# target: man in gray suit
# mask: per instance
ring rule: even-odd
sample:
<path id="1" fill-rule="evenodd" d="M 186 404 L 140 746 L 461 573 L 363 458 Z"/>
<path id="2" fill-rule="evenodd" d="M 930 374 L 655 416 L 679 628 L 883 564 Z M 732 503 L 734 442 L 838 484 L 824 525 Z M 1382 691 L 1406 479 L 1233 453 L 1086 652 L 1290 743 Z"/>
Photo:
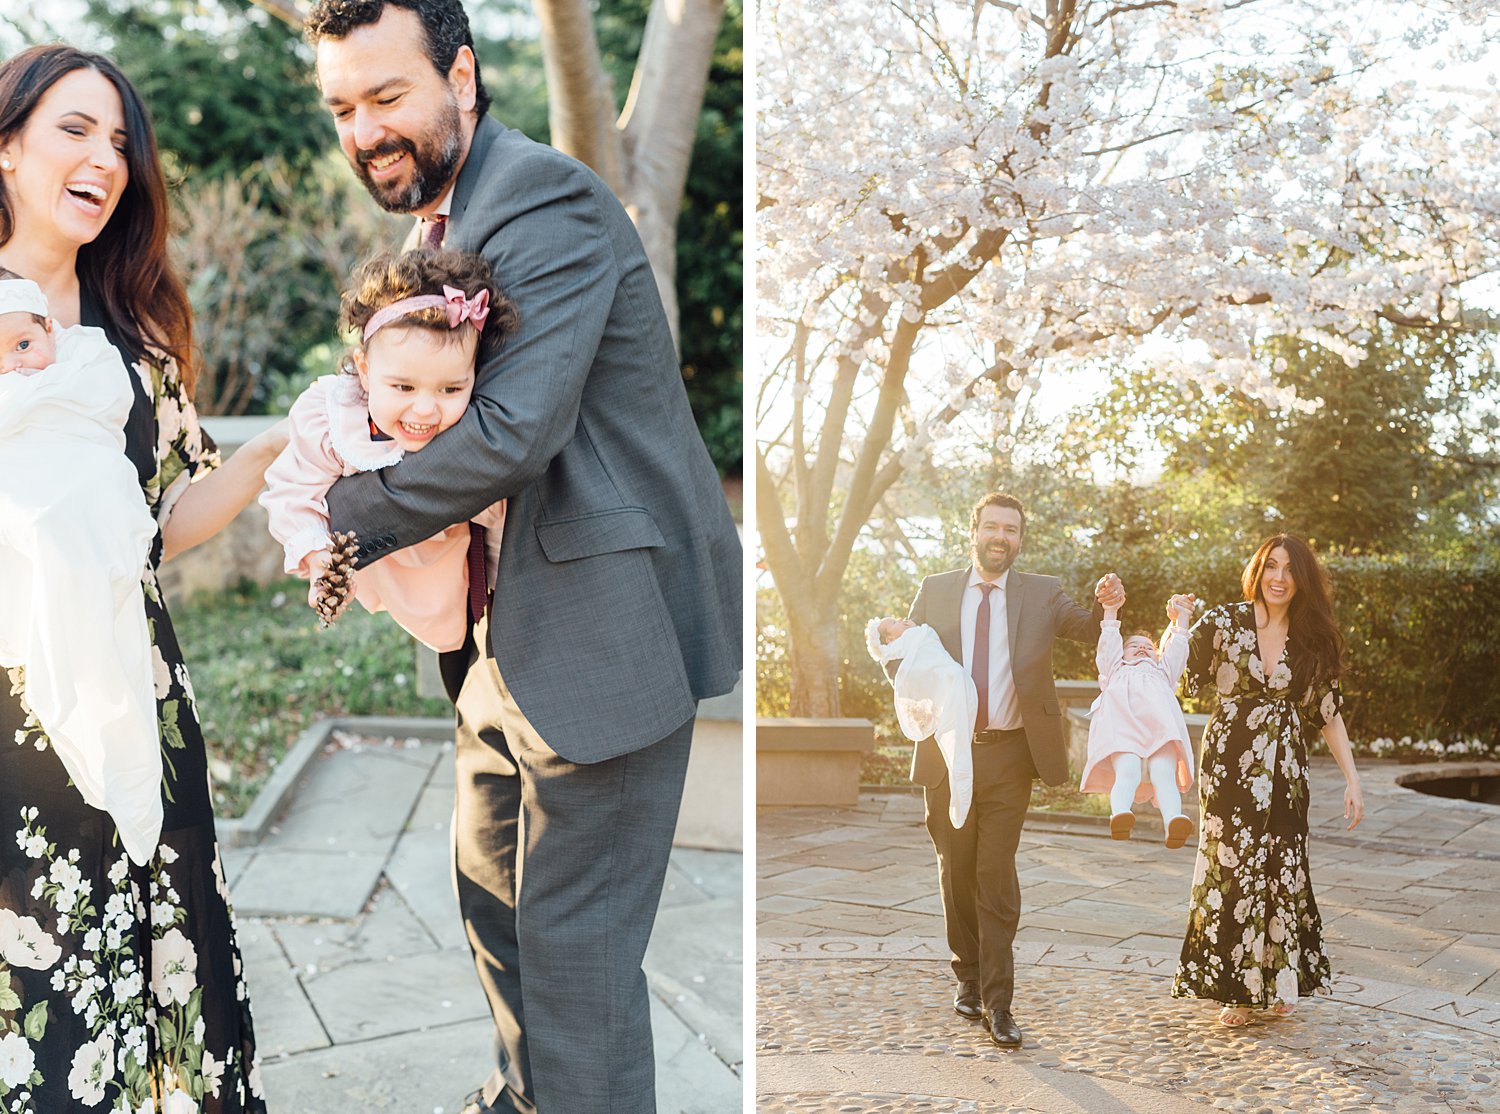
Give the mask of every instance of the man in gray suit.
<path id="1" fill-rule="evenodd" d="M 956 830 L 950 821 L 947 766 L 933 738 L 916 744 L 910 777 L 924 788 L 926 826 L 938 857 L 945 926 L 956 980 L 955 1011 L 970 1020 L 983 1018 L 992 1041 L 1003 1048 L 1019 1048 L 1023 1037 L 1011 1014 L 1014 980 L 1013 941 L 1020 915 L 1020 889 L 1014 860 L 1035 777 L 1053 786 L 1068 780 L 1068 761 L 1052 667 L 1052 644 L 1057 637 L 1097 643 L 1102 607 L 1122 605 L 1125 591 L 1113 573 L 1100 579 L 1095 592 L 1100 604 L 1092 613 L 1068 598 L 1057 578 L 1012 570 L 1027 528 L 1023 504 L 1013 496 L 995 491 L 981 498 L 970 513 L 971 566 L 924 578 L 910 609 L 909 619 L 932 626 L 948 653 L 972 675 L 980 698 L 973 752 L 973 799 L 965 824 Z"/>
<path id="2" fill-rule="evenodd" d="M 472 405 L 460 423 L 395 467 L 338 481 L 328 495 L 332 529 L 356 533 L 361 566 L 469 518 L 501 497 L 509 499 L 502 537 L 474 538 L 470 580 L 494 588 L 475 600 L 471 645 L 441 661 L 457 711 L 455 858 L 460 909 L 496 1026 L 496 1068 L 463 1108 L 471 1114 L 641 1114 L 655 1109 L 649 999 L 641 964 L 663 885 L 698 699 L 730 690 L 739 672 L 741 551 L 720 487 L 690 412 L 669 328 L 636 230 L 605 184 L 583 165 L 490 120 L 466 16 L 458 0 L 319 0 L 305 20 L 322 92 L 354 171 L 384 208 L 421 217 L 420 241 L 483 254 L 520 314 L 519 332 L 479 370 Z"/>

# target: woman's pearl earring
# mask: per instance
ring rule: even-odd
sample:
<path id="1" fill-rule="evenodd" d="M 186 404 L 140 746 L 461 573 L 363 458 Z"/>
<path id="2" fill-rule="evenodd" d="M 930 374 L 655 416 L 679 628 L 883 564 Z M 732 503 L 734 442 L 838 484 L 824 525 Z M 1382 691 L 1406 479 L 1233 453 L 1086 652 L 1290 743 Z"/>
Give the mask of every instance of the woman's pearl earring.
<path id="1" fill-rule="evenodd" d="M 13 169 L 11 161 L 7 158 L 0 159 L 0 169 L 8 171 Z"/>

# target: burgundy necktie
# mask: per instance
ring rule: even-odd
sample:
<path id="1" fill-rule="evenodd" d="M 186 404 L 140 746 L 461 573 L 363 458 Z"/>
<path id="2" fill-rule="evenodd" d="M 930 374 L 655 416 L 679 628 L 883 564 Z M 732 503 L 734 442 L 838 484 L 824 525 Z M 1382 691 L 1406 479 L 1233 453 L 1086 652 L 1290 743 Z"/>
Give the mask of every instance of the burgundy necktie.
<path id="1" fill-rule="evenodd" d="M 989 705 L 989 671 L 990 627 L 991 612 L 990 607 L 990 594 L 998 585 L 982 580 L 979 585 L 982 592 L 981 600 L 976 614 L 972 658 L 971 674 L 975 683 L 978 695 L 978 705 L 975 724 L 975 732 L 984 730 L 988 724 Z"/>
<path id="2" fill-rule="evenodd" d="M 447 217 L 437 216 L 432 218 L 422 218 L 422 226 L 421 239 L 423 246 L 431 248 L 440 248 L 443 242 Z"/>
<path id="3" fill-rule="evenodd" d="M 488 594 L 485 544 L 486 528 L 470 520 L 470 540 L 467 555 L 468 579 L 468 601 L 471 622 L 477 623 L 484 614 Z"/>

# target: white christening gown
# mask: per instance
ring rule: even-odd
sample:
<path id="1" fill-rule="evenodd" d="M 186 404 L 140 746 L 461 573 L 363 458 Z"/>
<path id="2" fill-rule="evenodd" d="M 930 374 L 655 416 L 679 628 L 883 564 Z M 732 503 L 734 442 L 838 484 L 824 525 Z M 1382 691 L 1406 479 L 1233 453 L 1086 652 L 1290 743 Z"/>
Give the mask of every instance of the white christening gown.
<path id="1" fill-rule="evenodd" d="M 136 863 L 145 863 L 158 842 L 162 824 L 162 768 L 149 633 L 144 609 L 142 577 L 157 526 L 143 501 L 138 476 L 124 453 L 123 427 L 132 405 L 131 380 L 118 353 L 99 329 L 80 326 L 57 330 L 57 362 L 41 371 L 0 374 L 0 667 L 24 667 L 26 701 L 83 798 L 115 819 L 125 850 Z"/>

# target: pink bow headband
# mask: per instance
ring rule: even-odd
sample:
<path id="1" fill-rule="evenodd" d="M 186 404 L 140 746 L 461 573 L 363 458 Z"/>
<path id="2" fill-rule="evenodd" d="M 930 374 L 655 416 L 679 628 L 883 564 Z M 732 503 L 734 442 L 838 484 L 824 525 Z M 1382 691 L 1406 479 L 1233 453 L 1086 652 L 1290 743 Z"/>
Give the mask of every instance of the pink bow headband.
<path id="1" fill-rule="evenodd" d="M 459 289 L 444 284 L 442 295 L 419 295 L 399 300 L 381 308 L 369 320 L 363 329 L 363 340 L 367 342 L 376 331 L 395 320 L 419 310 L 431 308 L 446 308 L 448 328 L 456 328 L 465 320 L 469 320 L 478 332 L 482 332 L 489 313 L 489 291 L 483 288 L 471 298 Z"/>

